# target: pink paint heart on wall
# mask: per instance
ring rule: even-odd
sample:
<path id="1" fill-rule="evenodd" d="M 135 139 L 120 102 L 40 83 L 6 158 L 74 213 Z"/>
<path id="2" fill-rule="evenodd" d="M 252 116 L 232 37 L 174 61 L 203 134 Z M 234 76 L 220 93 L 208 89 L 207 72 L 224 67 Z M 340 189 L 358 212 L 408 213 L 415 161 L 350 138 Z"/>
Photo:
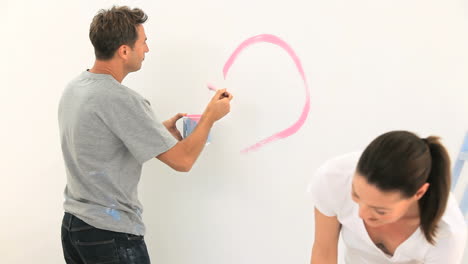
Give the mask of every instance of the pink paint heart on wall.
<path id="1" fill-rule="evenodd" d="M 229 70 L 239 55 L 243 50 L 251 45 L 258 43 L 265 42 L 274 44 L 280 47 L 287 52 L 294 62 L 299 73 L 303 81 L 306 93 L 304 106 L 302 112 L 297 121 L 288 127 L 281 131 L 277 132 L 270 136 L 248 147 L 245 148 L 240 152 L 245 153 L 259 149 L 267 144 L 277 140 L 286 138 L 296 133 L 303 125 L 307 119 L 310 108 L 310 92 L 300 60 L 292 48 L 283 40 L 276 36 L 268 34 L 262 34 L 249 38 L 241 43 L 231 55 L 223 67 L 223 75 L 226 80 Z"/>

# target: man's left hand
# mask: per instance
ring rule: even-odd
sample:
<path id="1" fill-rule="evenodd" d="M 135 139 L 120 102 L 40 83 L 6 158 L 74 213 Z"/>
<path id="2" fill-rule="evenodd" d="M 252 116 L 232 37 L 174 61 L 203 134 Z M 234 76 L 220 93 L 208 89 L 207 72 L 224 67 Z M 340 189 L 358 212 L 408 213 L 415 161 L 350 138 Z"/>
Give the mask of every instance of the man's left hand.
<path id="1" fill-rule="evenodd" d="M 179 130 L 177 129 L 176 124 L 176 123 L 178 120 L 186 115 L 185 113 L 179 113 L 177 114 L 171 118 L 163 122 L 162 123 L 175 138 L 180 141 L 183 139 L 181 134 Z"/>

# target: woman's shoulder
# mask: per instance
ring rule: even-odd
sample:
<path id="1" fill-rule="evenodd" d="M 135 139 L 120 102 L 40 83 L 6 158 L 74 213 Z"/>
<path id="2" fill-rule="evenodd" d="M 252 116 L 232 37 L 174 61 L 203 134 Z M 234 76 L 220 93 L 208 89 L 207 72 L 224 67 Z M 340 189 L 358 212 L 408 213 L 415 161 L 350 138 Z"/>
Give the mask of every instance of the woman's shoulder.
<path id="1" fill-rule="evenodd" d="M 330 216 L 339 214 L 340 209 L 345 202 L 350 199 L 351 182 L 360 156 L 360 152 L 354 152 L 338 156 L 330 159 L 317 169 L 311 180 L 307 191 L 310 192 L 316 208 L 324 214 Z"/>
<path id="2" fill-rule="evenodd" d="M 438 236 L 442 237 L 446 237 L 459 236 L 466 238 L 467 234 L 467 226 L 463 215 L 458 205 L 457 201 L 451 192 L 448 200 L 446 209 L 439 224 Z"/>
<path id="3" fill-rule="evenodd" d="M 442 219 L 439 223 L 437 231 L 435 244 L 430 246 L 425 257 L 425 263 L 460 263 L 465 248 L 467 236 L 467 227 L 463 216 L 453 195 L 450 195 L 446 210 Z"/>
<path id="4" fill-rule="evenodd" d="M 353 176 L 356 169 L 357 164 L 359 160 L 361 152 L 353 152 L 337 156 L 326 161 L 323 165 L 319 167 L 316 173 L 318 177 L 325 177 L 330 183 L 334 182 L 338 183 L 347 182 L 348 178 Z"/>

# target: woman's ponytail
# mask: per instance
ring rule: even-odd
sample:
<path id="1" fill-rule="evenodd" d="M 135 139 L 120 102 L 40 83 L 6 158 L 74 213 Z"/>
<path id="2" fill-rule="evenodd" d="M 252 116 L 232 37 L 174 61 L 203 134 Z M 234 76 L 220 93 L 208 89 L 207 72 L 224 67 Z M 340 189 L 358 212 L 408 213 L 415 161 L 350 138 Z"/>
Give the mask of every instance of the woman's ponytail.
<path id="1" fill-rule="evenodd" d="M 432 161 L 430 172 L 427 181 L 430 185 L 427 191 L 419 201 L 420 215 L 420 224 L 426 239 L 429 243 L 434 244 L 439 221 L 442 217 L 445 211 L 449 196 L 451 183 L 450 166 L 450 158 L 444 146 L 440 142 L 438 137 L 431 136 L 423 140 L 429 148 Z"/>

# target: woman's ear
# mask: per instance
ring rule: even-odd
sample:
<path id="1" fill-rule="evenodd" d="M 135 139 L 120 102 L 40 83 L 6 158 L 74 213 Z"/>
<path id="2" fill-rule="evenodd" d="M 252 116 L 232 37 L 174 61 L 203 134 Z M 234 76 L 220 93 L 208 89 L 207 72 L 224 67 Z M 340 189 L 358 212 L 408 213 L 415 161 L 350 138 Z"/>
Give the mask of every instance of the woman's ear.
<path id="1" fill-rule="evenodd" d="M 423 196 L 427 191 L 430 186 L 430 184 L 426 182 L 426 183 L 423 184 L 416 193 L 414 197 L 415 197 L 417 201 L 418 200 L 422 198 Z"/>

